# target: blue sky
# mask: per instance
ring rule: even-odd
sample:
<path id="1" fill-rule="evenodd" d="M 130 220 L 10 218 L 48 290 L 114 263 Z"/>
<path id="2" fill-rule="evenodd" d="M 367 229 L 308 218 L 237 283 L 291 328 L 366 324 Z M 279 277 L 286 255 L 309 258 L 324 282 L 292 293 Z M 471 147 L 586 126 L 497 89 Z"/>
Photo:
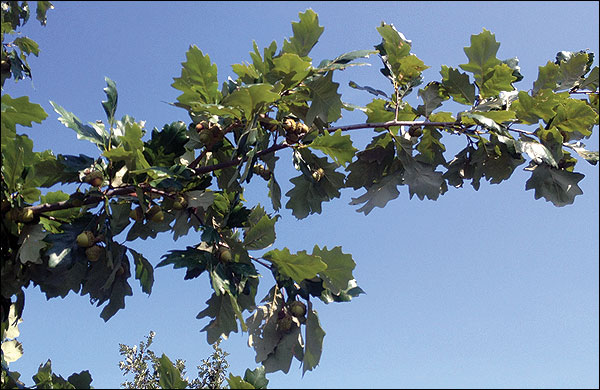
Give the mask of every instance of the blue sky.
<path id="1" fill-rule="evenodd" d="M 524 190 L 529 174 L 519 167 L 509 182 L 494 186 L 484 181 L 477 192 L 470 187 L 452 189 L 437 201 L 410 200 L 406 189 L 384 209 L 375 209 L 367 216 L 356 212 L 349 200 L 362 194 L 344 190 L 341 198 L 324 205 L 323 213 L 297 221 L 287 209 L 281 210 L 274 249 L 309 250 L 316 244 L 330 248 L 339 245 L 356 260 L 355 278 L 366 293 L 346 304 L 315 304 L 326 335 L 320 366 L 303 377 L 296 361 L 288 374 L 268 374 L 271 388 L 545 388 L 597 388 L 599 384 L 598 169 L 581 160 L 575 169 L 586 176 L 580 185 L 584 192 L 571 206 L 557 208 Z M 230 65 L 248 61 L 253 39 L 261 48 L 292 35 L 291 24 L 302 11 L 312 7 L 325 31 L 311 54 L 314 64 L 352 50 L 371 49 L 382 40 L 375 29 L 383 21 L 391 23 L 413 43 L 412 51 L 431 68 L 424 72 L 425 81 L 438 80 L 441 64 L 455 67 L 468 61 L 463 51 L 471 36 L 488 28 L 500 43 L 499 59 L 518 56 L 524 80 L 516 85 L 521 89 L 530 89 L 539 69 L 559 51 L 589 49 L 598 56 L 598 2 L 56 2 L 43 29 L 34 19 L 27 24 L 24 33 L 40 43 L 40 58 L 30 58 L 34 81 L 6 82 L 5 89 L 12 97 L 27 95 L 50 114 L 46 121 L 29 129 L 17 129 L 33 138 L 35 151 L 51 149 L 56 153 L 97 155 L 97 149 L 58 122 L 49 100 L 54 101 L 86 122 L 105 118 L 100 102 L 104 99 L 105 75 L 116 82 L 119 95 L 117 117 L 127 114 L 145 122 L 148 130 L 177 120 L 190 121 L 185 111 L 163 103 L 175 101 L 180 92 L 169 86 L 179 76 L 188 46 L 195 44 L 217 64 L 221 82 L 234 75 Z M 119 369 L 119 343 L 136 344 L 151 330 L 157 331 L 153 350 L 186 360 L 189 373 L 212 352 L 201 330 L 207 321 L 194 319 L 211 293 L 207 276 L 184 282 L 184 271 L 167 267 L 156 269 L 153 293 L 148 298 L 133 279 L 134 296 L 127 299 L 125 308 L 105 324 L 86 297 L 75 296 L 47 301 L 37 287 L 27 289 L 24 321 L 20 327 L 25 356 L 11 365 L 28 385 L 39 364 L 51 357 L 54 371 L 64 376 L 89 368 L 97 388 L 117 387 L 124 380 Z M 351 68 L 335 75 L 345 102 L 366 105 L 371 95 L 347 87 L 348 81 L 389 91 L 387 80 L 379 73 L 380 61 L 373 55 L 368 66 Z M 247 334 L 234 334 L 221 345 L 229 353 L 230 371 L 236 375 L 255 367 L 253 351 L 247 345 Z M 192 234 L 175 242 L 167 235 L 131 244 L 155 265 L 169 249 L 183 249 L 200 239 Z M 256 182 L 244 194 L 250 205 L 259 202 L 269 210 L 266 185 Z M 295 175 L 289 152 L 281 152 L 281 161 L 290 161 L 278 176 L 284 194 L 291 186 L 287 179 Z M 448 160 L 463 147 L 464 141 L 445 137 Z M 338 125 L 364 122 L 365 117 L 359 112 L 345 112 Z M 371 138 L 371 134 L 351 133 L 358 148 Z M 258 297 L 263 297 L 273 278 L 265 272 Z M 584 141 L 590 150 L 599 150 L 597 128 L 594 136 Z M 407 101 L 418 105 L 415 92 Z M 445 111 L 457 108 L 446 102 Z"/>

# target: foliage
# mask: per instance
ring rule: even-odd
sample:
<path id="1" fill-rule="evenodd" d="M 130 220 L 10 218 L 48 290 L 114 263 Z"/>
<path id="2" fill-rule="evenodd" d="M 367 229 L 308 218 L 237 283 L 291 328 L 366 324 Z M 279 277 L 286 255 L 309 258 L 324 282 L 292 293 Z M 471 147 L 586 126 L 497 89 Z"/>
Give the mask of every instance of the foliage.
<path id="1" fill-rule="evenodd" d="M 193 389 L 222 388 L 226 378 L 226 372 L 229 365 L 226 359 L 227 353 L 220 348 L 220 340 L 213 344 L 214 351 L 208 359 L 204 359 L 198 368 L 198 377 L 191 380 L 185 378 L 185 361 L 178 359 L 174 363 L 164 354 L 159 358 L 154 351 L 149 349 L 156 333 L 152 331 L 146 337 L 146 342 L 140 342 L 139 347 L 135 345 L 131 347 L 120 343 L 120 354 L 124 357 L 124 361 L 119 362 L 119 367 L 123 371 L 123 375 L 134 374 L 133 381 L 126 381 L 121 384 L 122 388 L 133 389 L 152 389 L 189 388 Z M 262 378 L 264 379 L 264 372 Z"/>
<path id="2" fill-rule="evenodd" d="M 53 101 L 60 122 L 99 148 L 97 156 L 54 155 L 51 151 L 33 152 L 33 140 L 17 133 L 17 127 L 43 122 L 48 114 L 25 96 L 14 98 L 2 92 L 2 322 L 7 323 L 10 304 L 15 304 L 17 319 L 23 311 L 24 289 L 33 282 L 50 299 L 76 292 L 102 308 L 100 315 L 106 322 L 125 306 L 125 297 L 134 294 L 130 283 L 136 279 L 144 293 L 151 294 L 155 267 L 185 268 L 185 281 L 206 275 L 213 292 L 196 318 L 205 321 L 207 340 L 211 345 L 237 331 L 247 332 L 262 371 L 288 371 L 295 357 L 305 373 L 319 364 L 325 334 L 314 303 L 348 302 L 363 293 L 353 274 L 355 260 L 340 247 L 292 251 L 287 248 L 272 248 L 283 202 L 298 220 L 323 211 L 323 203 L 340 197 L 342 189 L 361 191 L 349 203 L 366 214 L 398 197 L 404 185 L 410 197 L 433 200 L 468 182 L 477 191 L 483 178 L 493 185 L 508 180 L 516 168 L 526 163 L 531 175 L 524 188 L 556 206 L 570 205 L 582 192 L 578 184 L 584 176 L 574 171 L 578 156 L 596 165 L 599 153 L 586 150 L 582 140 L 590 137 L 598 121 L 598 67 L 592 68 L 594 53 L 562 51 L 540 68 L 538 78 L 521 91 L 514 86 L 523 81 L 516 57 L 503 60 L 496 57 L 500 45 L 489 30 L 473 35 L 464 51 L 468 61 L 455 67 L 441 66 L 440 78 L 423 85 L 422 72 L 428 68 L 412 51 L 412 42 L 390 24 L 383 23 L 377 28 L 382 40 L 371 50 L 357 50 L 323 60 L 316 67 L 309 55 L 324 30 L 313 10 L 306 10 L 292 26 L 293 34 L 279 49 L 275 41 L 261 51 L 254 42 L 249 62 L 232 65 L 238 79 L 219 82 L 216 64 L 196 46 L 190 46 L 179 77 L 171 85 L 181 93 L 173 105 L 187 111 L 191 122 L 171 122 L 148 133 L 143 122 L 126 115 L 116 118 L 118 98 L 116 84 L 106 77 L 106 100 L 101 102 L 107 120 L 86 123 Z M 366 63 L 357 61 L 375 55 L 382 61 L 381 74 L 391 82 L 387 92 L 352 81 L 349 86 L 376 96 L 363 108 L 344 103 L 334 76 L 338 71 Z M 37 53 L 37 46 L 23 40 L 5 45 L 4 37 L 27 20 L 28 7 L 4 1 L 2 11 L 12 24 L 3 22 L 3 60 L 10 58 L 10 72 L 3 70 L 3 78 L 31 76 L 23 56 Z M 201 233 L 198 245 L 168 251 L 155 266 L 126 242 L 154 238 L 160 233 L 172 234 L 174 241 L 192 231 Z M 292 149 L 292 163 L 299 174 L 289 180 L 294 187 L 283 195 L 276 177 L 279 149 Z M 244 198 L 244 187 L 253 180 L 264 180 L 271 202 L 269 211 L 262 204 L 249 205 Z M 164 357 L 158 358 L 159 386 L 181 386 L 180 367 Z M 358 108 L 366 114 L 366 123 L 333 127 L 345 110 Z M 447 162 L 443 137 L 460 136 L 467 145 Z M 268 294 L 256 304 L 260 273 L 258 265 L 273 276 L 273 285 Z M 365 147 L 356 147 L 346 130 L 373 129 L 373 138 Z M 244 387 L 256 373 L 227 379 L 230 386 Z M 40 190 L 66 184 L 77 184 L 75 192 L 54 191 L 42 195 Z M 424 104 L 412 108 L 404 99 L 416 89 Z M 440 110 L 446 100 L 460 104 L 465 110 L 455 113 Z M 41 1 L 42 12 L 51 6 Z"/>

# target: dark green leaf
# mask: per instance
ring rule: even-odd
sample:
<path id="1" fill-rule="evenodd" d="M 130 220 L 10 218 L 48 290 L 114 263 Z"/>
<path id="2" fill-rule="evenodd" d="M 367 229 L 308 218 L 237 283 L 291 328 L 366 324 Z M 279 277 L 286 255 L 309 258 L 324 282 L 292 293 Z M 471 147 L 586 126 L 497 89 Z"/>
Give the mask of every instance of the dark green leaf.
<path id="1" fill-rule="evenodd" d="M 107 144 L 108 138 L 108 132 L 84 124 L 72 113 L 67 111 L 62 107 L 51 101 L 51 104 L 56 112 L 61 115 L 58 120 L 67 127 L 75 130 L 78 139 L 84 139 L 96 144 L 102 149 Z"/>
<path id="2" fill-rule="evenodd" d="M 140 284 L 142 288 L 142 291 L 149 295 L 151 294 L 152 288 L 154 282 L 154 278 L 153 274 L 154 270 L 152 266 L 148 260 L 144 256 L 133 249 L 129 248 L 129 250 L 133 256 L 134 260 L 135 268 L 135 278 L 140 281 Z"/>
<path id="3" fill-rule="evenodd" d="M 543 198 L 552 203 L 559 208 L 573 203 L 576 196 L 583 194 L 583 190 L 576 184 L 583 179 L 584 175 L 579 173 L 562 170 L 554 169 L 545 164 L 539 165 L 535 164 L 527 170 L 532 171 L 532 176 L 526 183 L 526 190 L 535 189 L 535 199 Z"/>
<path id="4" fill-rule="evenodd" d="M 442 76 L 442 85 L 445 91 L 458 103 L 469 105 L 473 105 L 475 101 L 475 85 L 470 82 L 469 77 L 466 73 L 462 73 L 456 69 L 442 65 L 440 73 Z"/>
<path id="5" fill-rule="evenodd" d="M 349 84 L 350 87 L 355 89 L 364 90 L 376 96 L 383 96 L 389 99 L 389 96 L 383 91 L 373 88 L 369 86 L 361 86 L 354 82 L 355 81 L 350 81 Z"/>
<path id="6" fill-rule="evenodd" d="M 357 198 L 353 198 L 349 205 L 358 205 L 362 203 L 366 203 L 362 207 L 356 210 L 358 212 L 364 212 L 366 216 L 371 212 L 373 208 L 378 207 L 383 208 L 389 201 L 398 197 L 399 193 L 396 186 L 404 184 L 401 170 L 396 172 L 392 173 L 385 176 L 368 188 L 366 193 Z"/>
<path id="7" fill-rule="evenodd" d="M 13 43 L 20 48 L 22 52 L 29 54 L 33 54 L 38 57 L 39 51 L 39 47 L 37 43 L 31 39 L 26 37 L 18 37 L 14 39 Z"/>
<path id="8" fill-rule="evenodd" d="M 441 106 L 443 101 L 447 100 L 448 96 L 444 94 L 440 83 L 436 81 L 431 81 L 433 82 L 428 83 L 425 89 L 420 89 L 418 93 L 419 97 L 423 98 L 423 104 L 417 107 L 416 112 L 420 115 L 427 117 L 432 113 L 432 111 Z"/>
<path id="9" fill-rule="evenodd" d="M 314 79 L 306 86 L 309 87 L 311 104 L 305 118 L 305 123 L 310 127 L 317 118 L 324 123 L 334 122 L 341 117 L 341 109 L 343 105 L 341 100 L 341 96 L 338 92 L 339 83 L 332 81 L 333 72 L 328 72 L 325 76 L 321 76 Z"/>
<path id="10" fill-rule="evenodd" d="M 255 387 L 250 383 L 246 381 L 239 376 L 234 376 L 230 373 L 228 378 L 226 378 L 228 384 L 230 389 L 255 389 Z"/>
<path id="11" fill-rule="evenodd" d="M 325 332 L 321 327 L 316 311 L 312 309 L 312 305 L 309 305 L 309 309 L 307 314 L 306 329 L 306 343 L 304 351 L 304 357 L 302 363 L 303 374 L 307 371 L 313 370 L 319 363 L 322 351 Z"/>
<path id="12" fill-rule="evenodd" d="M 209 344 L 214 344 L 217 340 L 223 336 L 228 337 L 231 331 L 237 332 L 236 312 L 236 308 L 233 307 L 233 302 L 235 302 L 228 292 L 224 292 L 223 294 L 218 295 L 214 292 L 206 303 L 209 306 L 195 317 L 199 319 L 206 317 L 213 318 L 201 331 L 207 331 L 207 340 Z"/>
<path id="13" fill-rule="evenodd" d="M 104 109 L 107 116 L 108 122 L 111 126 L 113 122 L 117 106 L 118 95 L 115 82 L 107 77 L 105 77 L 105 82 L 107 83 L 107 87 L 103 89 L 107 97 L 107 101 L 102 101 L 102 105 Z"/>
<path id="14" fill-rule="evenodd" d="M 253 370 L 246 369 L 243 380 L 251 384 L 253 388 L 260 389 L 266 389 L 269 382 L 270 381 L 266 378 L 264 366 L 260 366 Z"/>

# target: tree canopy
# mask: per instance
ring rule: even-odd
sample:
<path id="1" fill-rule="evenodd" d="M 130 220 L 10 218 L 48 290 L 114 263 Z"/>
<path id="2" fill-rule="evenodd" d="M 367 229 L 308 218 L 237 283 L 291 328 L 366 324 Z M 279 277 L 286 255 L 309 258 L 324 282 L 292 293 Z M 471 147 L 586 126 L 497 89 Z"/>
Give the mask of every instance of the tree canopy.
<path id="1" fill-rule="evenodd" d="M 424 80 L 422 72 L 429 67 L 412 51 L 412 43 L 391 24 L 383 22 L 376 28 L 382 40 L 369 49 L 357 49 L 314 64 L 310 54 L 324 30 L 315 12 L 306 9 L 292 25 L 293 36 L 260 49 L 254 42 L 248 60 L 231 66 L 237 77 L 223 81 L 209 55 L 193 44 L 171 86 L 181 94 L 170 104 L 188 112 L 189 122 L 172 122 L 148 131 L 144 122 L 127 115 L 117 118 L 118 93 L 116 83 L 106 76 L 102 107 L 107 118 L 87 123 L 62 106 L 63 102 L 51 102 L 62 124 L 99 149 L 94 156 L 33 152 L 33 140 L 17 130 L 44 123 L 49 114 L 26 96 L 12 97 L 5 90 L 5 80 L 32 77 L 26 57 L 40 53 L 36 42 L 16 32 L 28 21 L 30 12 L 27 2 L 2 2 L 2 303 L 2 386 L 19 384 L 18 374 L 7 367 L 22 354 L 14 329 L 26 307 L 24 289 L 31 285 L 38 286 L 48 299 L 77 294 L 88 297 L 106 322 L 124 308 L 134 282 L 148 295 L 152 292 L 155 267 L 185 269 L 184 281 L 205 275 L 213 291 L 197 314 L 210 345 L 237 332 L 245 332 L 264 373 L 288 372 L 294 359 L 301 363 L 303 374 L 319 365 L 325 333 L 313 304 L 349 302 L 364 293 L 354 275 L 355 259 L 340 246 L 316 246 L 293 252 L 288 247 L 273 248 L 280 209 L 286 208 L 299 220 L 323 212 L 323 203 L 338 199 L 343 189 L 355 191 L 349 206 L 366 215 L 396 199 L 405 185 L 411 198 L 433 201 L 468 184 L 477 191 L 483 180 L 496 185 L 508 180 L 519 166 L 531 173 L 524 189 L 557 207 L 571 205 L 582 192 L 577 164 L 598 164 L 598 152 L 587 150 L 584 143 L 598 124 L 598 71 L 592 51 L 559 51 L 554 59 L 540 65 L 537 80 L 523 80 L 517 58 L 496 58 L 500 44 L 487 29 L 471 36 L 464 63 L 441 67 L 438 80 Z M 386 91 L 352 80 L 349 86 L 373 97 L 364 107 L 344 101 L 334 75 L 362 64 L 373 55 L 381 59 L 380 75 L 390 82 Z M 198 232 L 197 245 L 167 250 L 155 266 L 143 254 L 128 246 L 128 241 L 154 239 L 161 233 L 176 239 Z M 250 181 L 264 182 L 271 203 L 266 205 L 248 203 L 243 192 Z M 62 382 L 47 366 L 36 385 L 67 382 L 75 386 L 89 384 L 89 374 L 75 374 Z M 292 164 L 298 173 L 290 181 L 293 187 L 284 194 L 275 175 L 283 164 Z M 364 112 L 365 123 L 338 124 L 344 110 Z M 444 140 L 452 137 L 464 139 L 465 147 L 451 152 L 451 160 Z M 44 26 L 50 1 L 37 3 L 36 18 Z M 359 130 L 372 134 L 367 145 L 358 145 L 350 135 Z M 256 386 L 249 377 L 229 377 L 229 386 Z M 273 284 L 265 298 L 256 296 L 260 282 Z M 444 111 L 444 102 L 455 102 L 463 108 L 456 112 Z M 276 153 L 284 149 L 292 151 L 292 161 L 283 161 Z M 405 99 L 416 93 L 423 103 L 413 107 Z M 176 386 L 177 378 L 163 386 Z"/>

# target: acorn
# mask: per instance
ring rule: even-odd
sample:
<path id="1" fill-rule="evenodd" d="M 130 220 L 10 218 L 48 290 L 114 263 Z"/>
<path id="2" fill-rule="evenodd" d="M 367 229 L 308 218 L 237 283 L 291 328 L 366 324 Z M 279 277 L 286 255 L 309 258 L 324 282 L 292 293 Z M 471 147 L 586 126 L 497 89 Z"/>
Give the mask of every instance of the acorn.
<path id="1" fill-rule="evenodd" d="M 135 209 L 131 209 L 129 213 L 129 217 L 134 220 L 136 221 L 140 221 L 142 220 L 144 216 L 141 207 L 136 207 Z"/>
<path id="2" fill-rule="evenodd" d="M 293 316 L 297 317 L 298 318 L 303 318 L 306 314 L 307 311 L 306 306 L 303 302 L 297 301 L 295 301 L 290 304 L 290 310 Z"/>
<path id="3" fill-rule="evenodd" d="M 88 248 L 92 246 L 96 242 L 96 238 L 92 232 L 86 230 L 79 234 L 76 239 L 77 244 L 81 247 Z"/>
<path id="4" fill-rule="evenodd" d="M 124 274 L 125 273 L 125 269 L 124 269 L 123 265 L 120 265 L 116 273 L 116 276 L 120 276 Z"/>
<path id="5" fill-rule="evenodd" d="M 187 208 L 187 202 L 184 196 L 180 195 L 178 195 L 175 199 L 173 203 L 173 208 L 177 210 L 181 210 Z"/>
<path id="6" fill-rule="evenodd" d="M 233 257 L 233 255 L 230 249 L 222 246 L 218 249 L 217 253 L 219 260 L 225 263 L 230 262 L 232 261 Z"/>
<path id="7" fill-rule="evenodd" d="M 303 133 L 305 134 L 309 132 L 309 128 L 306 124 L 302 123 L 297 123 L 295 128 L 295 132 L 298 134 L 302 134 Z"/>
<path id="8" fill-rule="evenodd" d="M 86 249 L 85 252 L 87 259 L 91 262 L 95 262 L 99 260 L 100 258 L 104 253 L 105 249 L 102 247 L 98 245 L 93 245 Z"/>
<path id="9" fill-rule="evenodd" d="M 98 171 L 92 171 L 85 176 L 83 181 L 95 187 L 99 187 L 103 184 L 104 178 L 102 172 Z"/>
<path id="10" fill-rule="evenodd" d="M 323 178 L 325 174 L 323 168 L 319 168 L 313 172 L 312 173 L 312 178 L 316 181 L 318 182 L 319 181 Z"/>
<path id="11" fill-rule="evenodd" d="M 423 133 L 423 131 L 421 127 L 419 126 L 413 126 L 409 128 L 408 132 L 411 137 L 420 137 Z"/>
<path id="12" fill-rule="evenodd" d="M 160 206 L 156 205 L 153 205 L 148 211 L 146 216 L 147 220 L 151 220 L 153 222 L 159 223 L 163 221 L 164 219 L 164 214 Z"/>
<path id="13" fill-rule="evenodd" d="M 296 122 L 292 119 L 290 118 L 288 118 L 284 120 L 283 125 L 284 130 L 286 130 L 286 132 L 291 132 L 295 131 L 296 126 Z"/>
<path id="14" fill-rule="evenodd" d="M 286 313 L 283 317 L 278 319 L 276 324 L 276 328 L 278 332 L 284 333 L 288 333 L 291 330 L 293 321 L 292 316 Z"/>
<path id="15" fill-rule="evenodd" d="M 29 208 L 24 208 L 20 214 L 19 218 L 21 222 L 26 222 L 24 223 L 30 222 L 34 219 L 34 215 L 33 211 Z"/>

